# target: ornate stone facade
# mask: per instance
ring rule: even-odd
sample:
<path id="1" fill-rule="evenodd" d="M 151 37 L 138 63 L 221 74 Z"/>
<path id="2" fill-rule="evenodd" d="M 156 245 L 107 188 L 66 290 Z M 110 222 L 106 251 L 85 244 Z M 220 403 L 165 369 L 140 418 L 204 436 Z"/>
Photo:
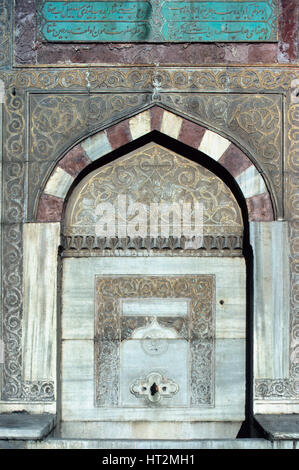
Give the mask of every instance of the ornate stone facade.
<path id="1" fill-rule="evenodd" d="M 246 68 L 230 67 L 201 68 L 139 67 L 96 67 L 68 69 L 31 69 L 0 72 L 0 77 L 5 83 L 6 91 L 3 109 L 3 230 L 2 239 L 4 296 L 3 301 L 3 331 L 6 347 L 2 389 L 2 400 L 32 400 L 32 393 L 23 385 L 22 376 L 21 338 L 22 332 L 22 222 L 35 220 L 40 189 L 44 187 L 57 162 L 76 144 L 88 136 L 118 123 L 157 103 L 167 110 L 220 134 L 241 148 L 264 177 L 273 201 L 276 219 L 287 219 L 290 224 L 290 274 L 291 288 L 290 311 L 290 377 L 270 381 L 266 378 L 257 382 L 257 397 L 269 400 L 298 400 L 298 269 L 297 265 L 298 249 L 297 191 L 298 185 L 298 105 L 293 98 L 296 86 L 292 85 L 299 75 L 296 67 L 250 67 Z M 47 386 L 46 400 L 53 399 L 53 391 Z M 283 383 L 283 394 L 278 393 L 276 384 Z M 45 400 L 45 392 L 34 396 L 39 400 Z M 53 139 L 52 128 L 56 133 Z"/>
<path id="2" fill-rule="evenodd" d="M 131 339 L 137 329 L 146 326 L 150 319 L 146 316 L 122 316 L 120 310 L 120 299 L 139 299 L 162 298 L 166 299 L 185 298 L 190 301 L 190 308 L 187 317 L 162 316 L 158 318 L 158 324 L 171 327 L 176 330 L 178 337 L 188 341 L 190 350 L 190 373 L 188 379 L 191 392 L 189 406 L 212 405 L 214 400 L 213 394 L 215 377 L 214 372 L 214 348 L 215 326 L 214 301 L 215 289 L 213 276 L 199 276 L 165 277 L 155 276 L 137 277 L 133 276 L 123 277 L 96 277 L 96 309 L 95 328 L 96 402 L 98 406 L 118 406 L 120 398 L 119 384 L 120 366 L 120 342 Z"/>

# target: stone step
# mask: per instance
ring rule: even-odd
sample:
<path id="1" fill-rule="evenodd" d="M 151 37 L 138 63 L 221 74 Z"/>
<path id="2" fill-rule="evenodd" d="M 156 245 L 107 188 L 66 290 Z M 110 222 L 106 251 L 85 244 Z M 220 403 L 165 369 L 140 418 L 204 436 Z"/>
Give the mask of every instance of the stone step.
<path id="1" fill-rule="evenodd" d="M 28 441 L 25 446 L 27 449 L 106 449 L 110 450 L 119 449 L 178 449 L 182 450 L 186 449 L 272 449 L 274 444 L 265 439 L 222 439 L 190 440 L 115 440 L 84 439 L 48 438 L 42 441 Z"/>

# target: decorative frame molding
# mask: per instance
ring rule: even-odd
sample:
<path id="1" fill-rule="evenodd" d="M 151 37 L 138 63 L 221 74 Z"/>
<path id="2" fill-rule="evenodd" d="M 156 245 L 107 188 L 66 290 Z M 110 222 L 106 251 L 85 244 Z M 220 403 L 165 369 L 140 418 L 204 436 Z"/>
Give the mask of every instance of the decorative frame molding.
<path id="1" fill-rule="evenodd" d="M 214 367 L 215 355 L 215 275 L 187 275 L 173 276 L 96 276 L 95 287 L 96 310 L 95 315 L 95 401 L 97 406 L 118 406 L 119 402 L 120 378 L 120 343 L 131 337 L 132 332 L 137 328 L 146 326 L 146 316 L 121 316 L 120 311 L 121 300 L 125 299 L 146 298 L 185 298 L 189 300 L 189 314 L 187 318 L 165 316 L 157 318 L 158 322 L 167 326 L 171 323 L 172 327 L 176 329 L 179 337 L 188 341 L 190 350 L 191 364 L 189 379 L 190 383 L 191 397 L 190 406 L 214 406 L 214 391 L 215 371 Z"/>

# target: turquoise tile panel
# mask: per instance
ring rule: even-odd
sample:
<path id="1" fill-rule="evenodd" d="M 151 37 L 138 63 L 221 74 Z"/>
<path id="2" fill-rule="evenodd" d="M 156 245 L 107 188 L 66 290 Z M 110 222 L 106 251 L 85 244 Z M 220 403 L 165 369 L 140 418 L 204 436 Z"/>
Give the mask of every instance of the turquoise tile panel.
<path id="1" fill-rule="evenodd" d="M 212 1 L 203 0 L 183 1 L 168 0 L 112 1 L 97 0 L 81 1 L 57 1 L 39 0 L 38 18 L 39 36 L 43 41 L 52 42 L 265 42 L 277 41 L 277 0 L 265 0 L 261 1 L 247 0 L 228 1 L 224 0 Z"/>

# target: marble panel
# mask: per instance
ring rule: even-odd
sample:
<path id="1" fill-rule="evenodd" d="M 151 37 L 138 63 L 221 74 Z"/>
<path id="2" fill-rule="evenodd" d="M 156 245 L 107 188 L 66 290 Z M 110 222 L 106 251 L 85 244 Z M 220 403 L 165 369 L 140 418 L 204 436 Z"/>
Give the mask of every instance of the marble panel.
<path id="1" fill-rule="evenodd" d="M 94 383 L 93 379 L 94 369 L 94 342 L 90 340 L 65 340 L 62 346 L 62 421 L 136 421 L 204 421 L 243 421 L 245 411 L 245 340 L 216 340 L 215 407 L 181 408 L 176 407 L 169 410 L 163 407 L 146 409 L 137 406 L 133 408 L 100 408 L 95 406 L 94 399 Z"/>
<path id="2" fill-rule="evenodd" d="M 94 280 L 96 275 L 114 275 L 137 274 L 151 275 L 216 274 L 216 338 L 245 338 L 245 295 L 246 287 L 245 264 L 243 258 L 211 258 L 207 259 L 199 258 L 160 258 L 96 258 L 64 259 L 63 280 L 62 336 L 66 339 L 94 339 Z"/>
<path id="3" fill-rule="evenodd" d="M 2 118 L 2 104 L 0 100 L 0 193 L 2 196 L 2 149 L 3 145 L 2 134 L 2 129 L 3 125 Z M 0 312 L 0 339 L 2 335 L 2 312 Z M 0 241 L 2 241 L 2 218 L 1 216 L 0 223 Z M 2 197 L 0 197 L 0 214 L 2 214 Z M 0 264 L 2 267 L 2 250 L 0 250 Z M 0 285 L 2 285 L 2 270 L 0 270 Z M 0 81 L 0 87 L 1 85 L 1 79 Z M 0 365 L 0 369 L 1 371 L 1 367 Z"/>
<path id="4" fill-rule="evenodd" d="M 134 442 L 136 449 L 206 449 L 214 450 L 217 449 L 272 449 L 274 444 L 264 439 L 242 439 L 220 438 L 210 439 L 206 438 L 179 440 L 168 440 L 169 437 L 162 440 L 156 439 L 149 441 L 142 438 Z M 31 449 L 120 449 L 132 449 L 132 442 L 127 439 L 127 434 L 126 439 L 114 440 L 78 439 L 80 438 L 68 439 L 66 437 L 59 439 L 52 438 L 41 442 L 30 441 L 26 444 L 26 448 Z M 214 425 L 217 430 L 217 434 L 221 436 L 224 435 L 217 425 L 221 423 L 215 423 Z M 199 435 L 197 427 L 196 429 L 196 437 Z M 227 423 L 224 424 L 227 430 Z M 69 425 L 74 427 L 74 423 Z M 167 426 L 169 429 L 169 422 Z"/>
<path id="5" fill-rule="evenodd" d="M 245 198 L 249 198 L 255 196 L 259 194 L 266 193 L 267 191 L 263 178 L 253 165 L 252 165 L 239 175 L 236 180 L 240 187 Z"/>
<path id="6" fill-rule="evenodd" d="M 133 140 L 138 138 L 150 132 L 151 130 L 151 117 L 150 112 L 149 110 L 135 116 L 129 120 L 129 123 L 131 135 Z"/>
<path id="7" fill-rule="evenodd" d="M 178 138 L 183 120 L 178 116 L 174 114 L 167 111 L 164 111 L 162 119 L 161 128 L 161 132 L 167 135 L 176 139 Z"/>
<path id="8" fill-rule="evenodd" d="M 254 326 L 254 375 L 256 379 L 287 378 L 289 373 L 289 271 L 288 226 L 288 222 L 271 222 L 260 223 L 250 222 L 250 232 L 254 256 Z"/>
<path id="9" fill-rule="evenodd" d="M 132 315 L 161 316 L 184 316 L 188 315 L 188 310 L 189 302 L 187 299 L 169 298 L 165 299 L 161 298 L 143 298 L 141 299 L 137 298 L 133 299 L 130 298 L 126 299 L 121 299 L 121 315 Z"/>
<path id="10" fill-rule="evenodd" d="M 46 194 L 58 197 L 59 198 L 65 198 L 66 195 L 74 179 L 71 175 L 61 168 L 57 166 L 54 172 L 48 181 L 44 191 Z"/>
<path id="11" fill-rule="evenodd" d="M 299 414 L 299 405 L 298 401 L 291 402 L 286 400 L 280 400 L 275 402 L 274 399 L 270 401 L 262 400 L 254 400 L 254 414 L 279 414 L 283 415 L 292 414 Z"/>
<path id="12" fill-rule="evenodd" d="M 201 141 L 200 145 L 198 149 L 215 160 L 218 161 L 230 145 L 231 143 L 230 141 L 215 133 L 209 130 L 207 130 L 204 135 Z"/>
<path id="13" fill-rule="evenodd" d="M 23 324 L 22 347 L 24 380 L 30 381 L 52 379 L 56 377 L 56 336 L 57 282 L 57 257 L 59 241 L 60 223 L 32 223 L 24 225 L 24 305 Z"/>
<path id="14" fill-rule="evenodd" d="M 161 439 L 162 446 L 166 439 L 177 439 L 178 449 L 183 445 L 185 440 L 192 439 L 228 439 L 236 437 L 242 422 L 199 422 L 185 423 L 187 422 L 178 423 L 173 421 L 156 423 L 152 422 L 125 422 L 119 423 L 111 421 L 103 422 L 78 422 L 65 422 L 61 423 L 60 429 L 55 432 L 55 438 L 74 439 L 138 439 L 154 439 L 149 445 L 153 445 L 157 439 Z M 192 446 L 193 442 L 188 444 Z"/>
<path id="15" fill-rule="evenodd" d="M 92 136 L 85 140 L 82 144 L 82 146 L 86 152 L 89 158 L 93 161 L 110 152 L 112 149 L 106 133 L 107 132 L 103 131 Z"/>

